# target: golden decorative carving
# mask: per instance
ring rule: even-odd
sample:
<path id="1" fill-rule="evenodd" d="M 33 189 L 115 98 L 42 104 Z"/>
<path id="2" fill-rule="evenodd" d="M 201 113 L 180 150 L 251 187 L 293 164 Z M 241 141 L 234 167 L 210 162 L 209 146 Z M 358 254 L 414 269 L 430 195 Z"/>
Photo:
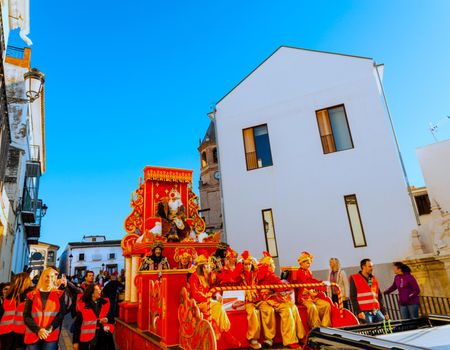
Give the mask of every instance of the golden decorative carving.
<path id="1" fill-rule="evenodd" d="M 190 216 L 193 221 L 193 228 L 195 232 L 200 233 L 205 232 L 206 226 L 204 221 L 202 217 L 200 217 L 199 212 L 198 214 L 199 208 L 198 198 L 192 190 L 192 185 L 191 183 L 188 187 L 188 212 Z"/>
<path id="2" fill-rule="evenodd" d="M 140 183 L 139 188 L 132 193 L 130 206 L 133 209 L 131 213 L 126 219 L 124 223 L 125 230 L 129 233 L 134 233 L 139 235 L 142 234 L 143 222 L 143 213 L 144 195 L 143 197 L 144 189 L 144 184 Z"/>
<path id="3" fill-rule="evenodd" d="M 131 254 L 132 251 L 135 243 L 139 235 L 138 235 L 134 233 L 127 233 L 123 238 L 121 242 L 121 247 L 124 253 L 124 255 L 128 255 Z"/>
<path id="4" fill-rule="evenodd" d="M 202 313 L 194 300 L 190 298 L 187 288 L 183 287 L 181 292 L 180 303 L 178 310 L 178 318 L 180 326 L 180 335 L 179 340 L 181 348 L 188 350 L 217 350 L 217 346 L 216 337 L 213 329 L 211 323 L 204 319 Z"/>
<path id="5" fill-rule="evenodd" d="M 151 167 L 147 167 L 144 169 L 145 175 L 145 180 L 151 180 L 172 182 L 185 183 L 192 183 L 192 171 L 188 170 L 178 169 L 174 169 Z"/>

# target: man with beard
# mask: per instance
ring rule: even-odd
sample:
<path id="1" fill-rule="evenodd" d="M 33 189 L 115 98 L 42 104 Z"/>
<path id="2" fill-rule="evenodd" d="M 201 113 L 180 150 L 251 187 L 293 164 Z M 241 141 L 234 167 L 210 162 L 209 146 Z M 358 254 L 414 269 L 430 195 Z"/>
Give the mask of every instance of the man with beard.
<path id="1" fill-rule="evenodd" d="M 166 257 L 165 258 L 162 254 L 164 246 L 162 242 L 155 242 L 152 247 L 152 254 L 144 258 L 142 262 L 139 270 L 142 271 L 159 270 L 170 269 L 169 263 Z"/>
<path id="2" fill-rule="evenodd" d="M 158 204 L 157 212 L 159 217 L 161 217 L 162 227 L 162 235 L 168 238 L 169 241 L 176 242 L 181 241 L 188 236 L 191 230 L 190 226 L 186 221 L 186 211 L 181 199 L 181 196 L 177 189 L 173 188 L 170 192 L 168 197 L 163 197 Z"/>

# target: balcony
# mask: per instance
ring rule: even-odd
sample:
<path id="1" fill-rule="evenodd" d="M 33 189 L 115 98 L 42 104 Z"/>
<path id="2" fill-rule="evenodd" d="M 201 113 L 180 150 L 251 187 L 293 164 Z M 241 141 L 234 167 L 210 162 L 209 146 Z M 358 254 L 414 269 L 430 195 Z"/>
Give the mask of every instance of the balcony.
<path id="1" fill-rule="evenodd" d="M 28 244 L 37 244 L 40 237 L 41 229 L 41 224 L 42 218 L 45 214 L 47 207 L 40 198 L 39 200 L 35 201 L 37 203 L 35 212 L 34 213 L 34 220 L 32 221 L 24 222 L 25 233 L 27 237 Z M 22 213 L 22 219 L 24 216 L 22 211 Z M 29 214 L 33 212 L 27 212 Z"/>
<path id="2" fill-rule="evenodd" d="M 13 46 L 7 46 L 6 55 L 6 56 L 18 59 L 24 59 L 24 48 L 21 48 Z"/>
<path id="3" fill-rule="evenodd" d="M 37 212 L 42 206 L 42 201 L 38 199 L 39 186 L 39 182 L 41 174 L 40 151 L 39 146 L 30 145 L 29 158 L 26 164 L 25 183 L 22 200 L 22 219 L 24 223 L 36 223 L 37 216 Z"/>

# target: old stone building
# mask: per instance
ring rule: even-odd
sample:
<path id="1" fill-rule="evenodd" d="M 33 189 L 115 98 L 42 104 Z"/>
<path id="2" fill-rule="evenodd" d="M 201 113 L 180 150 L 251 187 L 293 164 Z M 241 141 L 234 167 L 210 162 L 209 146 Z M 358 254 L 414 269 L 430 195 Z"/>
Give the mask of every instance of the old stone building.
<path id="1" fill-rule="evenodd" d="M 202 141 L 200 143 L 198 150 L 200 154 L 201 168 L 199 189 L 202 212 L 201 212 L 206 224 L 206 228 L 210 231 L 219 229 L 223 227 L 221 204 L 220 177 L 214 123 L 211 122 Z"/>

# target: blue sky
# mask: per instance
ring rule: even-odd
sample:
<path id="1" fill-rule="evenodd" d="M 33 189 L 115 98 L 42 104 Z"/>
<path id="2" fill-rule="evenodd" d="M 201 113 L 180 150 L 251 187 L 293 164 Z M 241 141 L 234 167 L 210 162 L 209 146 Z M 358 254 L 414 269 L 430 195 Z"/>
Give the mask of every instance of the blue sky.
<path id="1" fill-rule="evenodd" d="M 208 125 L 206 114 L 213 103 L 217 101 L 280 45 L 285 45 L 371 57 L 385 65 L 384 85 L 411 185 L 422 185 L 423 181 L 415 153 L 416 147 L 434 142 L 427 123 L 437 121 L 450 114 L 450 27 L 448 23 L 450 1 L 362 1 L 233 1 L 171 1 L 167 0 L 64 2 L 50 1 L 31 1 L 32 64 L 46 74 L 46 127 L 47 171 L 42 178 L 40 195 L 49 206 L 48 214 L 43 221 L 42 241 L 58 244 L 63 248 L 68 241 L 79 241 L 83 235 L 104 234 L 110 239 L 118 239 L 124 235 L 123 222 L 130 210 L 129 200 L 145 165 L 161 165 L 193 169 L 198 181 L 199 163 L 197 146 Z M 438 136 L 441 140 L 450 137 L 450 123 L 442 123 Z M 13 37 L 10 43 L 23 45 Z"/>

